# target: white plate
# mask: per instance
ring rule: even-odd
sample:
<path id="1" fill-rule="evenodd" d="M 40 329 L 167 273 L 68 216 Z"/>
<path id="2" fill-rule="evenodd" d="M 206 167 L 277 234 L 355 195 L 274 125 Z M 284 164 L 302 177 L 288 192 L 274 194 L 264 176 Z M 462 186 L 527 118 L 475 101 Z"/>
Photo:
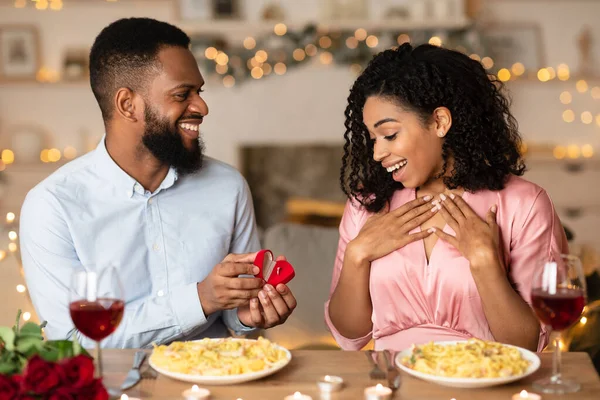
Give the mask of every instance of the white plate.
<path id="1" fill-rule="evenodd" d="M 540 366 L 540 359 L 536 354 L 528 350 L 515 346 L 504 344 L 502 345 L 518 349 L 524 359 L 530 361 L 530 365 L 523 374 L 514 376 L 493 378 L 462 378 L 444 377 L 428 374 L 411 369 L 401 363 L 402 357 L 410 356 L 412 352 L 412 348 L 406 349 L 396 354 L 395 361 L 396 365 L 403 371 L 413 376 L 424 380 L 430 382 L 445 386 L 463 388 L 481 388 L 505 384 L 525 378 L 535 372 Z M 450 345 L 467 341 L 441 341 L 433 343 L 441 345 Z"/>
<path id="2" fill-rule="evenodd" d="M 279 362 L 268 369 L 256 372 L 235 375 L 215 376 L 177 373 L 169 371 L 154 365 L 151 358 L 149 360 L 149 365 L 158 372 L 170 378 L 182 381 L 204 385 L 225 385 L 241 383 L 259 379 L 271 375 L 285 367 L 291 360 L 291 355 L 290 351 L 276 344 L 272 344 L 276 347 L 286 353 L 286 359 Z M 256 341 L 249 339 L 231 339 L 229 340 L 242 341 Z M 211 339 L 214 340 L 224 340 L 222 339 Z"/>

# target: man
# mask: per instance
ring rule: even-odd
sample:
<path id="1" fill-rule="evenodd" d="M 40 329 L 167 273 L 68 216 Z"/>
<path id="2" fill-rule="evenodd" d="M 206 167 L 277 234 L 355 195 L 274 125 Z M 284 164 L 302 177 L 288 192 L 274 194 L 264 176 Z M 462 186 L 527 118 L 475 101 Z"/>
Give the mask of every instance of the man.
<path id="1" fill-rule="evenodd" d="M 46 335 L 51 339 L 65 338 L 74 330 L 69 311 L 70 278 L 74 270 L 98 270 L 115 265 L 121 278 L 126 304 L 123 320 L 115 332 L 101 343 L 105 347 L 146 347 L 153 343 L 226 336 L 232 331 L 241 334 L 282 324 L 296 306 L 296 300 L 287 286 L 273 287 L 252 276 L 259 272 L 252 263 L 259 246 L 250 192 L 243 178 L 234 168 L 204 156 L 199 127 L 209 110 L 201 96 L 204 81 L 189 47 L 190 39 L 183 31 L 169 24 L 146 18 L 130 18 L 117 21 L 106 27 L 96 39 L 90 54 L 90 82 L 104 119 L 106 135 L 95 150 L 64 166 L 29 192 L 21 212 L 21 249 L 26 279 L 35 308 L 41 320 L 47 320 Z M 94 342 L 77 334 L 86 347 Z"/>

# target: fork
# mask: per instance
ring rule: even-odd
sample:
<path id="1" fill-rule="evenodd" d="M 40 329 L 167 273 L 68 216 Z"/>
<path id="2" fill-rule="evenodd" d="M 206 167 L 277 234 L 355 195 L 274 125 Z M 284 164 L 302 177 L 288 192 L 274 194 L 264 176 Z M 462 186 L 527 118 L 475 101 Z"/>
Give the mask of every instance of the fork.
<path id="1" fill-rule="evenodd" d="M 394 357 L 392 355 L 391 351 L 387 350 L 383 350 L 383 353 L 386 365 L 387 371 L 387 378 L 389 387 L 394 391 L 398 389 L 401 385 L 401 376 L 398 370 L 395 365 Z"/>
<path id="2" fill-rule="evenodd" d="M 386 375 L 384 371 L 382 371 L 378 365 L 378 358 L 374 359 L 372 354 L 375 354 L 377 358 L 377 353 L 372 350 L 369 350 L 365 353 L 369 361 L 373 366 L 373 367 L 369 374 L 370 379 L 374 379 L 378 380 L 385 379 Z"/>

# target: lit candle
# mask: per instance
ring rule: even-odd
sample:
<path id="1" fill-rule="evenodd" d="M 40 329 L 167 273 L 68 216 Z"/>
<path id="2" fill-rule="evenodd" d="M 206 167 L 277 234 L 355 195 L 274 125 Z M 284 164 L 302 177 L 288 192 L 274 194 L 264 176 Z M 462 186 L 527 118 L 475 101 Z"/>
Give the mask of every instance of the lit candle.
<path id="1" fill-rule="evenodd" d="M 120 398 L 120 400 L 141 400 L 141 399 L 134 397 L 130 397 L 126 394 L 122 394 Z"/>
<path id="2" fill-rule="evenodd" d="M 321 392 L 332 392 L 340 390 L 342 388 L 344 380 L 338 376 L 332 376 L 326 375 L 316 382 L 319 388 Z"/>
<path id="3" fill-rule="evenodd" d="M 293 395 L 289 395 L 284 398 L 284 400 L 312 400 L 312 397 L 308 395 L 303 394 L 299 392 L 295 392 Z"/>
<path id="4" fill-rule="evenodd" d="M 191 389 L 188 389 L 183 392 L 183 397 L 187 400 L 203 400 L 208 399 L 210 395 L 210 391 L 204 388 L 200 388 L 196 385 L 193 385 Z"/>
<path id="5" fill-rule="evenodd" d="M 515 394 L 512 396 L 512 400 L 541 400 L 541 396 L 538 394 L 534 393 L 530 393 L 525 390 L 523 390 L 519 393 Z"/>
<path id="6" fill-rule="evenodd" d="M 365 396 L 365 400 L 387 400 L 391 399 L 392 393 L 391 389 L 380 384 L 378 384 L 375 386 L 366 388 L 364 392 Z"/>

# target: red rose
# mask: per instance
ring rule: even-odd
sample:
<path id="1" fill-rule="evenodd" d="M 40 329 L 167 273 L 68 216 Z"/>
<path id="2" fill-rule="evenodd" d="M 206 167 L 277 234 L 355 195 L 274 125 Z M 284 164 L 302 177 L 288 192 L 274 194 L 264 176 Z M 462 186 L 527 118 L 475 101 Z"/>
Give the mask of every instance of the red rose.
<path id="1" fill-rule="evenodd" d="M 74 392 L 73 394 L 73 389 L 66 387 L 59 387 L 59 388 L 53 391 L 47 398 L 47 400 L 72 400 L 76 399 Z"/>
<path id="2" fill-rule="evenodd" d="M 106 389 L 102 383 L 102 379 L 94 379 L 92 383 L 85 388 L 81 389 L 77 393 L 77 398 L 85 399 L 90 400 L 109 400 L 109 395 Z"/>
<path id="3" fill-rule="evenodd" d="M 91 384 L 94 378 L 94 365 L 92 359 L 84 355 L 79 355 L 65 360 L 61 363 L 60 376 L 64 386 L 70 388 L 79 389 L 87 386 Z"/>
<path id="4" fill-rule="evenodd" d="M 20 385 L 20 381 L 21 377 L 16 375 L 9 377 L 4 375 L 0 375 L 0 400 L 11 400 L 15 398 L 19 392 Z"/>
<path id="5" fill-rule="evenodd" d="M 46 361 L 37 355 L 36 355 L 29 359 L 25 370 L 22 385 L 23 392 L 33 392 L 37 394 L 44 394 L 49 392 L 53 388 L 57 386 L 60 382 L 59 369 L 57 364 Z"/>

